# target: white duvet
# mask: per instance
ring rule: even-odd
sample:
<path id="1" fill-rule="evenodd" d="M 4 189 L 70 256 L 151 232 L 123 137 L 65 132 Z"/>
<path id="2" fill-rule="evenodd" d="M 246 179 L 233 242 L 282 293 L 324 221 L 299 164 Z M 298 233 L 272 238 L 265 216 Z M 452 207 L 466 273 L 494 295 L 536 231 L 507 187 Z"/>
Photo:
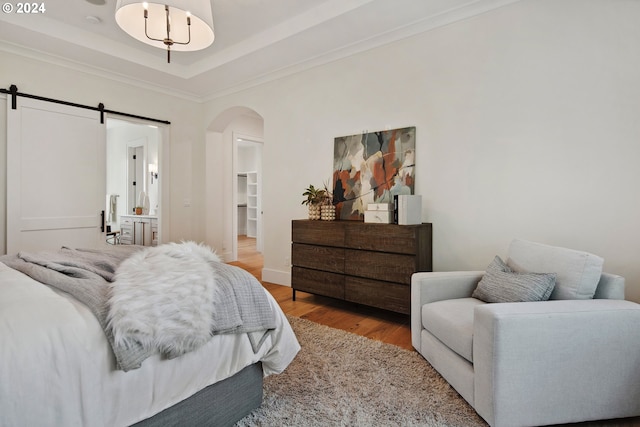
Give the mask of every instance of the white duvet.
<path id="1" fill-rule="evenodd" d="M 126 426 L 147 418 L 181 401 L 209 385 L 234 375 L 245 367 L 258 361 L 262 362 L 265 376 L 282 372 L 301 348 L 284 314 L 270 294 L 265 291 L 277 317 L 277 329 L 272 332 L 258 352 L 254 353 L 247 335 L 216 335 L 200 349 L 171 360 L 163 360 L 157 355 L 145 360 L 140 369 L 127 372 L 116 370 L 113 353 L 98 322 L 88 308 L 65 293 L 56 291 L 0 263 L 0 426 Z"/>

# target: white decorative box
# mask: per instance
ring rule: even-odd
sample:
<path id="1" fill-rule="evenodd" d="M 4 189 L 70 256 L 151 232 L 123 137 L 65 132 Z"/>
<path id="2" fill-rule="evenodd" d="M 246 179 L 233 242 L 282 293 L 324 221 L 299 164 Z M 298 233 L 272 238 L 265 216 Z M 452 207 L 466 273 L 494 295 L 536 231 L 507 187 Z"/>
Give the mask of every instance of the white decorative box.
<path id="1" fill-rule="evenodd" d="M 367 211 L 393 211 L 393 203 L 371 203 L 367 205 Z"/>
<path id="2" fill-rule="evenodd" d="M 394 195 L 395 209 L 395 213 L 396 217 L 394 222 L 400 225 L 406 225 L 421 224 L 422 202 L 421 195 Z"/>
<path id="3" fill-rule="evenodd" d="M 393 212 L 391 211 L 372 210 L 368 210 L 364 212 L 364 223 L 380 223 L 389 224 L 393 222 Z"/>

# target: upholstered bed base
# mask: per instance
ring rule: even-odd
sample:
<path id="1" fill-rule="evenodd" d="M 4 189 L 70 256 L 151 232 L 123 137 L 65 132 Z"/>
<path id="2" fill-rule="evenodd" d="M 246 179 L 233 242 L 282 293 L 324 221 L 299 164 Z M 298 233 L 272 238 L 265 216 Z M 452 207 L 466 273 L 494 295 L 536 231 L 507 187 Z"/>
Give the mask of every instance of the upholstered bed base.
<path id="1" fill-rule="evenodd" d="M 231 426 L 239 420 L 261 405 L 263 394 L 263 373 L 262 366 L 260 362 L 245 368 L 233 376 L 217 383 L 211 385 L 184 400 L 152 417 L 135 424 L 136 427 L 160 427 L 179 426 L 183 427 L 196 426 Z"/>

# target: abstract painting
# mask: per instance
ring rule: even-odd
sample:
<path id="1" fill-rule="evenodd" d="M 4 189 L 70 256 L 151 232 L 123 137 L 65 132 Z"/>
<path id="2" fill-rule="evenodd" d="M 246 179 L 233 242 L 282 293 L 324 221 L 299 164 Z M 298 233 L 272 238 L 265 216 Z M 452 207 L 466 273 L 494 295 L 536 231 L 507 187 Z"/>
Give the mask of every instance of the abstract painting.
<path id="1" fill-rule="evenodd" d="M 344 220 L 363 220 L 365 211 L 369 203 L 393 203 L 393 195 L 414 195 L 415 171 L 415 126 L 397 129 L 371 132 L 335 138 L 334 143 L 333 200 L 336 207 L 336 218 Z"/>

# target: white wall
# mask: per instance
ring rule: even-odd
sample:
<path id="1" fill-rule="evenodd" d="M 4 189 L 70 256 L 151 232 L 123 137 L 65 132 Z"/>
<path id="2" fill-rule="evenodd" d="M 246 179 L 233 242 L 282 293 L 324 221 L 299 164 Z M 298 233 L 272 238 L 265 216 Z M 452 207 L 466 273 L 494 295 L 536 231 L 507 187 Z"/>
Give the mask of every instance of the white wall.
<path id="1" fill-rule="evenodd" d="M 107 222 L 110 222 L 110 212 L 109 199 L 111 195 L 117 195 L 116 215 L 117 215 L 115 224 L 111 223 L 112 229 L 116 230 L 119 229 L 119 219 L 121 215 L 128 213 L 127 208 L 127 157 L 128 152 L 126 142 L 120 138 L 120 131 L 111 129 L 107 129 L 107 135 L 106 152 L 107 166 L 106 182 L 107 206 L 106 212 L 107 218 Z"/>
<path id="2" fill-rule="evenodd" d="M 237 150 L 238 156 L 238 171 L 241 172 L 257 171 L 258 167 L 258 148 L 255 144 L 251 146 L 238 146 Z"/>
<path id="3" fill-rule="evenodd" d="M 161 152 L 163 162 L 159 166 L 164 184 L 162 197 L 168 208 L 162 211 L 163 230 L 171 230 L 168 235 L 163 234 L 162 241 L 196 240 L 201 241 L 204 236 L 204 170 L 205 136 L 202 124 L 202 105 L 198 103 L 90 74 L 65 66 L 0 51 L 0 84 L 7 88 L 12 84 L 16 84 L 20 92 L 58 99 L 86 105 L 98 105 L 101 101 L 107 109 L 170 121 L 170 131 L 168 135 L 169 152 Z M 2 129 L 0 133 L 0 159 L 5 166 L 6 143 L 5 105 L 0 110 Z M 5 215 L 6 184 L 0 187 L 0 219 Z M 0 249 L 5 253 L 6 229 L 5 221 L 0 221 Z M 171 224 L 163 224 L 170 219 Z"/>
<path id="4" fill-rule="evenodd" d="M 513 4 L 486 14 L 251 89 L 211 101 L 206 106 L 204 121 L 209 122 L 231 106 L 249 106 L 264 117 L 264 191 L 265 279 L 283 282 L 290 271 L 285 261 L 290 251 L 290 219 L 306 217 L 300 194 L 308 184 L 319 185 L 331 175 L 333 138 L 358 132 L 416 125 L 417 129 L 416 191 L 423 196 L 423 220 L 434 223 L 434 270 L 483 269 L 496 254 L 505 256 L 510 241 L 516 237 L 590 251 L 605 257 L 605 270 L 627 276 L 627 297 L 640 302 L 640 265 L 635 257 L 640 253 L 640 194 L 635 187 L 640 181 L 640 120 L 636 119 L 640 106 L 640 29 L 634 17 L 640 16 L 640 2 L 620 0 L 531 0 Z"/>

